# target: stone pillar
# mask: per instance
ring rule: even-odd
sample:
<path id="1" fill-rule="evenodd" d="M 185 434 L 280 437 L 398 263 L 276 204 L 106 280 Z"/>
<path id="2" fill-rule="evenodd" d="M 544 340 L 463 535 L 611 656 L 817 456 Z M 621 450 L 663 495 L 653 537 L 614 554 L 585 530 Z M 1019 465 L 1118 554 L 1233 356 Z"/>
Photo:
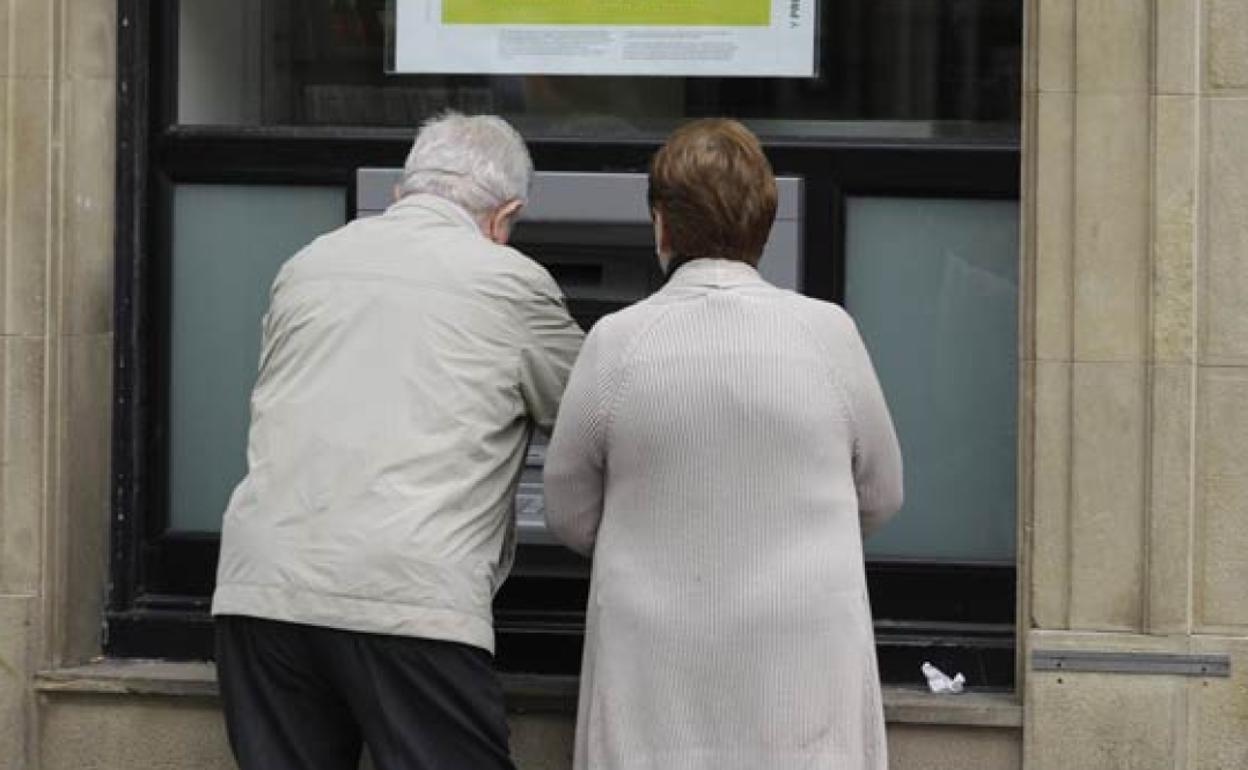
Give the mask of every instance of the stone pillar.
<path id="1" fill-rule="evenodd" d="M 1027 19 L 1024 155 L 1025 392 L 1022 524 L 1024 653 L 1040 649 L 1228 653 L 1232 658 L 1232 679 L 1111 673 L 1036 672 L 1024 661 L 1027 768 L 1227 768 L 1248 766 L 1248 468 L 1248 36 L 1248 2 L 1229 0 L 1030 0 Z"/>
<path id="2" fill-rule="evenodd" d="M 3 400 L 0 436 L 0 767 L 15 770 L 34 766 L 35 705 L 30 686 L 32 674 L 41 668 L 84 660 L 98 653 L 107 557 L 112 302 L 115 0 L 0 0 L 0 148 L 0 273 L 3 288 L 0 292 L 0 390 Z"/>

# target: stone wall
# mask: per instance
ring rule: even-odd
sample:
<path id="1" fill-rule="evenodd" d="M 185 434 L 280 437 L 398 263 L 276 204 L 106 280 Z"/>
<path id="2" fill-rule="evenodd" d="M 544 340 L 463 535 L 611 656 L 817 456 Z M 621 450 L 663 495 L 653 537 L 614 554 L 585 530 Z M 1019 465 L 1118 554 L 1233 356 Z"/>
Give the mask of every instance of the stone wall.
<path id="1" fill-rule="evenodd" d="M 40 680 L 40 770 L 113 770 L 117 768 L 152 770 L 225 770 L 233 767 L 209 666 L 156 664 L 106 665 L 46 675 Z M 885 695 L 891 765 L 896 770 L 1018 770 L 1021 766 L 1020 709 L 1006 697 L 970 696 L 950 701 L 927 695 L 890 691 Z M 554 711 L 519 707 L 510 714 L 511 749 L 519 770 L 567 770 L 572 764 L 574 715 L 566 708 Z M 366 760 L 361 770 L 372 770 Z"/>
<path id="2" fill-rule="evenodd" d="M 180 698 L 135 696 L 121 699 L 80 694 L 53 699 L 43 710 L 42 770 L 235 770 L 229 754 L 220 713 L 213 703 Z M 927 725 L 891 725 L 889 731 L 891 766 L 896 770 L 1016 770 L 1021 767 L 1019 734 L 1016 729 Z M 570 715 L 527 715 L 511 717 L 512 752 L 519 770 L 566 770 L 571 766 L 573 725 Z M 361 770 L 371 770 L 366 761 Z"/>
<path id="3" fill-rule="evenodd" d="M 1248 130 L 1248 5 L 1239 0 L 1038 0 L 1031 3 L 1027 47 L 1023 264 L 1031 282 L 1025 318 L 1026 423 L 1023 540 L 1025 647 L 1051 649 L 1229 653 L 1233 658 L 1231 679 L 1141 675 L 1025 672 L 1027 768 L 1227 768 L 1248 766 L 1248 465 Z"/>
<path id="4" fill-rule="evenodd" d="M 108 0 L 0 0 L 0 124 L 3 128 L 0 158 L 0 293 L 2 413 L 0 436 L 0 768 L 32 768 L 37 736 L 30 679 L 38 669 L 82 661 L 97 652 L 106 574 L 110 406 L 114 119 L 115 2 Z"/>
<path id="5" fill-rule="evenodd" d="M 1025 94 L 1020 552 L 1022 648 L 1227 653 L 1233 674 L 1227 679 L 1031 671 L 1022 655 L 1025 759 L 1029 770 L 1096 768 L 1248 768 L 1248 407 L 1248 3 L 1239 0 L 1028 0 Z M 0 395 L 0 769 L 19 770 L 96 767 L 226 767 L 220 719 L 212 702 L 167 696 L 34 691 L 35 672 L 82 663 L 98 653 L 108 534 L 116 0 L 0 0 L 0 146 Z M 1017 728 L 909 718 L 889 724 L 896 767 L 1017 767 Z M 536 767 L 558 767 L 567 760 L 568 716 L 517 715 L 516 750 Z"/>

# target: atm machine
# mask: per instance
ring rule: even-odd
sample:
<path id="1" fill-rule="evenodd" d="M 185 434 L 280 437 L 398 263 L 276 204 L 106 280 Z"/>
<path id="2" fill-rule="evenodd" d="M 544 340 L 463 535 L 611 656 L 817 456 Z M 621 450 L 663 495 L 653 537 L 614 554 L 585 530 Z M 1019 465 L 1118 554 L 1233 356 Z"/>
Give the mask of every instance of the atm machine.
<path id="1" fill-rule="evenodd" d="M 662 285 L 663 277 L 657 263 L 647 195 L 647 175 L 637 173 L 538 172 L 534 177 L 530 198 L 513 233 L 511 245 L 541 263 L 563 289 L 571 314 L 586 331 L 601 317 L 648 296 Z M 526 593 L 525 578 L 548 579 L 553 575 L 576 578 L 583 587 L 588 565 L 559 546 L 545 528 L 541 480 L 547 438 L 537 435 L 530 446 L 516 499 L 519 551 L 512 579 L 503 591 Z M 778 208 L 776 222 L 758 268 L 764 279 L 787 289 L 802 290 L 803 181 L 796 177 L 780 177 L 778 181 Z M 402 170 L 390 168 L 364 168 L 356 172 L 356 217 L 377 215 L 390 205 Z M 540 651 L 518 652 L 533 635 L 529 625 L 520 642 L 508 639 L 507 608 L 496 609 L 499 637 L 498 662 L 502 669 L 540 671 Z M 539 644 L 563 643 L 579 651 L 579 632 L 557 639 L 558 631 L 546 633 Z M 583 591 L 572 591 L 566 611 L 554 613 L 564 618 L 584 609 Z M 558 586 L 545 585 L 526 592 L 561 592 Z M 540 604 L 550 607 L 548 594 Z"/>
<path id="2" fill-rule="evenodd" d="M 538 172 L 534 177 L 530 199 L 513 234 L 511 244 L 543 265 L 562 288 L 572 315 L 586 331 L 601 317 L 646 297 L 662 285 L 663 277 L 657 263 L 647 196 L 647 175 L 638 173 Z M 778 286 L 799 291 L 802 262 L 802 182 L 799 178 L 779 177 L 777 219 L 759 267 L 763 277 Z M 538 435 L 530 449 L 516 500 L 520 543 L 554 544 L 545 530 L 540 479 L 547 441 Z M 393 200 L 393 191 L 402 171 L 398 169 L 365 168 L 357 171 L 357 217 L 381 213 Z"/>

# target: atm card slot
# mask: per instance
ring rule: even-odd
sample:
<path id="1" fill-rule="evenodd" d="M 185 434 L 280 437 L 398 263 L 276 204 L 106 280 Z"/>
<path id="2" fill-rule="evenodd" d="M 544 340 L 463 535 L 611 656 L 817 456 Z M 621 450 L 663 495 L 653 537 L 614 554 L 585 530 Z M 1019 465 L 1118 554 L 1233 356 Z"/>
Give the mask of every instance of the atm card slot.
<path id="1" fill-rule="evenodd" d="M 573 264 L 548 261 L 544 265 L 556 282 L 564 289 L 565 293 L 569 293 L 576 289 L 587 287 L 600 287 L 603 282 L 604 271 L 602 266 L 597 264 Z"/>

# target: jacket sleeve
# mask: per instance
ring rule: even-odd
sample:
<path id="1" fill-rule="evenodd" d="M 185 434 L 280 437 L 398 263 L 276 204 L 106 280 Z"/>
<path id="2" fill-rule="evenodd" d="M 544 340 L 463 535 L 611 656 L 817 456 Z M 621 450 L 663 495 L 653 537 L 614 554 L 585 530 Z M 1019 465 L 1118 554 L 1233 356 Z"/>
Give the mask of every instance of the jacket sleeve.
<path id="1" fill-rule="evenodd" d="M 538 285 L 532 295 L 521 302 L 522 323 L 526 341 L 520 352 L 519 386 L 529 415 L 540 430 L 550 433 L 568 377 L 584 339 L 584 334 L 569 314 L 560 291 L 552 279 L 543 275 L 544 280 Z"/>
<path id="2" fill-rule="evenodd" d="M 566 546 L 583 555 L 592 555 L 603 508 L 606 461 L 606 398 L 599 351 L 601 323 L 590 334 L 572 372 L 547 454 L 544 471 L 544 487 L 546 522 L 551 533 Z"/>
<path id="3" fill-rule="evenodd" d="M 904 500 L 901 451 L 885 398 L 865 345 L 854 323 L 846 315 L 848 358 L 846 390 L 851 413 L 853 437 L 853 473 L 857 494 L 862 533 L 865 538 L 878 529 L 900 509 Z"/>
<path id="4" fill-rule="evenodd" d="M 284 289 L 286 281 L 287 268 L 288 262 L 278 271 L 270 288 L 269 295 L 269 304 L 261 320 L 261 335 L 260 352 L 257 368 L 258 378 L 263 378 L 268 371 L 269 363 L 275 354 L 279 339 L 279 321 L 281 310 L 281 303 L 285 295 Z"/>

